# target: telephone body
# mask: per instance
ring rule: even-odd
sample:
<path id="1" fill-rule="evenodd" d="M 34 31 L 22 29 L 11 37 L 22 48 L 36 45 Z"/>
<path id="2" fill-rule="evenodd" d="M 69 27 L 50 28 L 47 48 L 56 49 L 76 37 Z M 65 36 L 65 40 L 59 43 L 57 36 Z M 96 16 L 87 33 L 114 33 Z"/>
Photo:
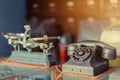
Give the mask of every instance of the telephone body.
<path id="1" fill-rule="evenodd" d="M 107 60 L 112 60 L 116 58 L 116 49 L 113 47 L 103 42 L 92 40 L 84 40 L 86 41 L 82 41 L 77 43 L 69 44 L 68 47 L 68 56 L 70 56 L 70 58 L 66 63 L 62 65 L 62 72 L 77 74 L 81 74 L 86 75 L 95 76 L 102 73 L 107 70 L 109 69 L 109 61 Z"/>

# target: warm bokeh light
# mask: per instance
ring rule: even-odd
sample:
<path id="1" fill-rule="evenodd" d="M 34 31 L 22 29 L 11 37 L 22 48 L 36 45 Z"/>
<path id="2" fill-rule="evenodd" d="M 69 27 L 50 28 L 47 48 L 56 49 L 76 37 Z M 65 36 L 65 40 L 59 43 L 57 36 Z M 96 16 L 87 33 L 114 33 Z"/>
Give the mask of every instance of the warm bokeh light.
<path id="1" fill-rule="evenodd" d="M 73 23 L 74 22 L 74 18 L 72 17 L 68 17 L 67 20 L 68 23 Z"/>
<path id="2" fill-rule="evenodd" d="M 36 8 L 40 5 L 36 3 L 34 4 L 33 5 L 33 6 L 31 7 Z"/>
<path id="3" fill-rule="evenodd" d="M 87 20 L 89 22 L 94 22 L 95 20 L 95 18 L 93 17 L 88 17 Z"/>
<path id="4" fill-rule="evenodd" d="M 52 7 L 52 8 L 56 6 L 56 3 L 54 2 L 50 2 L 48 5 L 48 7 Z"/>
<path id="5" fill-rule="evenodd" d="M 91 34 L 94 35 L 96 35 L 101 33 L 102 30 L 104 26 L 105 29 L 106 25 L 112 24 L 111 23 L 116 21 L 119 20 L 120 16 L 119 15 L 120 11 L 119 0 L 38 0 L 36 1 L 32 0 L 32 1 L 29 7 L 28 18 L 28 19 L 32 16 L 37 16 L 39 18 L 40 22 L 45 19 L 56 18 L 51 20 L 53 22 L 59 23 L 63 29 L 63 31 L 72 34 L 76 39 L 74 40 L 77 40 L 78 34 L 77 35 L 79 27 L 81 27 L 81 21 L 85 21 L 85 24 L 83 22 L 82 26 L 90 26 L 91 31 L 92 30 L 96 29 L 95 31 L 97 31 L 95 34 Z M 99 30 L 99 33 L 97 30 L 98 30 L 97 28 L 102 26 L 101 30 Z M 31 11 L 31 6 L 34 4 L 35 8 L 34 9 L 33 6 Z M 93 25 L 92 29 L 91 26 L 91 25 Z M 38 5 L 35 4 L 36 2 Z M 88 25 L 84 25 L 86 24 L 88 24 Z M 97 24 L 100 23 L 99 25 Z M 73 30 L 74 27 L 74 32 Z M 88 31 L 83 31 L 86 32 Z M 69 29 L 68 31 L 68 27 Z M 97 38 L 98 40 L 98 37 Z"/>
<path id="6" fill-rule="evenodd" d="M 69 1 L 65 4 L 69 7 L 72 7 L 76 4 L 72 1 Z"/>
<path id="7" fill-rule="evenodd" d="M 118 0 L 110 0 L 110 3 L 113 4 L 117 4 L 118 2 Z"/>
<path id="8" fill-rule="evenodd" d="M 87 4 L 90 6 L 94 5 L 95 3 L 95 1 L 93 0 L 87 0 Z"/>
<path id="9" fill-rule="evenodd" d="M 111 6 L 113 9 L 117 9 L 118 7 L 118 0 L 110 0 Z"/>

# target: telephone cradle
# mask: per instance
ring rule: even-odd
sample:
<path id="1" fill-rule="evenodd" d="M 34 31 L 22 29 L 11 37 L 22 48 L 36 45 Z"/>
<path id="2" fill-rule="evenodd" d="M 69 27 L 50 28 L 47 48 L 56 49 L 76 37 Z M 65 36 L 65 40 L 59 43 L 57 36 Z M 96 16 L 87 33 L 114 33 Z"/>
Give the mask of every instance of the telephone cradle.
<path id="1" fill-rule="evenodd" d="M 116 58 L 116 49 L 113 47 L 105 43 L 99 41 L 89 40 L 84 40 L 86 41 L 82 41 L 77 43 L 70 44 L 68 47 L 68 54 L 70 57 L 70 58 L 66 63 L 62 65 L 62 72 L 75 74 L 79 74 L 86 75 L 95 76 L 100 74 L 104 72 L 109 69 L 109 61 L 108 61 L 109 59 L 112 60 Z"/>
<path id="2" fill-rule="evenodd" d="M 10 57 L 9 56 L 8 61 L 19 62 L 23 63 L 36 65 L 47 66 L 51 66 L 56 64 L 56 62 L 54 58 L 53 60 L 52 53 L 48 53 L 44 54 L 43 52 L 35 52 L 21 51 L 12 51 L 12 53 Z"/>

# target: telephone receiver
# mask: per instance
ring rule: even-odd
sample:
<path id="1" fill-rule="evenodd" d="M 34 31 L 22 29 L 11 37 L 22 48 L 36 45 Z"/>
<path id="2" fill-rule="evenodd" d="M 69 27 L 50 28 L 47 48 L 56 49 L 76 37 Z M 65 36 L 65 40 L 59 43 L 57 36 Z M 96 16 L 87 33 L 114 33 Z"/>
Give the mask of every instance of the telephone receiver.
<path id="1" fill-rule="evenodd" d="M 106 59 L 112 60 L 116 58 L 116 49 L 113 47 L 105 43 L 100 41 L 90 40 L 83 40 L 85 41 L 81 41 L 77 43 L 70 44 L 68 47 L 68 55 L 71 56 L 74 52 L 74 51 L 76 48 L 77 47 L 81 45 L 90 46 L 94 46 L 92 47 L 96 46 L 100 46 L 102 49 L 101 56 Z"/>

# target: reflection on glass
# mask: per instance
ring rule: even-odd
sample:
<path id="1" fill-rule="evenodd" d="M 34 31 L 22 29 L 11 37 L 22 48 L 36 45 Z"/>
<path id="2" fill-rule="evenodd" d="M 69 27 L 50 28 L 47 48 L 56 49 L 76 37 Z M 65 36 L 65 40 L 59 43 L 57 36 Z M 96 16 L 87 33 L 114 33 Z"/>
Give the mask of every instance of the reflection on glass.
<path id="1" fill-rule="evenodd" d="M 109 80 L 109 75 L 106 75 L 106 76 L 99 78 L 91 78 L 87 77 L 89 78 L 77 77 L 65 76 L 60 77 L 63 79 L 61 80 Z M 114 79 L 113 78 L 113 80 L 114 80 Z"/>
<path id="2" fill-rule="evenodd" d="M 12 66 L 4 65 L 0 65 L 0 80 L 2 79 L 3 80 L 51 80 L 51 72 L 46 70 L 36 69 L 21 67 Z"/>
<path id="3" fill-rule="evenodd" d="M 119 80 L 120 78 L 120 69 L 118 69 L 118 70 L 110 74 L 109 75 L 109 80 Z"/>

